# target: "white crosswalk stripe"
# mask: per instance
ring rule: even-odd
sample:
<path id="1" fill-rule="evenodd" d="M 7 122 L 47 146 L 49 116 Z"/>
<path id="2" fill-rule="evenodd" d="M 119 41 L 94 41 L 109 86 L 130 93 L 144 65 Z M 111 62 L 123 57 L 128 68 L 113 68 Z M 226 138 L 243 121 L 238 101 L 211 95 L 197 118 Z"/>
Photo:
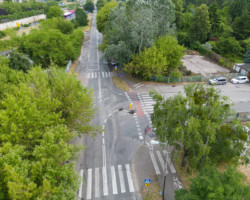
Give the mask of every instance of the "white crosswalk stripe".
<path id="1" fill-rule="evenodd" d="M 111 73 L 109 72 L 87 72 L 89 73 L 85 73 L 87 74 L 87 78 L 89 79 L 104 78 L 110 78 L 111 77 Z"/>
<path id="2" fill-rule="evenodd" d="M 150 156 L 153 163 L 153 165 L 157 175 L 161 174 L 157 163 L 154 155 L 153 151 L 148 152 L 150 153 Z"/>
<path id="3" fill-rule="evenodd" d="M 118 172 L 120 180 L 121 193 L 125 193 L 126 192 L 124 178 L 122 170 L 122 165 L 118 165 Z"/>
<path id="4" fill-rule="evenodd" d="M 86 170 L 80 170 L 79 175 L 82 177 L 86 177 L 86 181 L 84 181 L 81 187 L 80 186 L 78 197 L 89 199 L 101 198 L 103 196 L 117 195 L 127 193 L 131 193 L 135 192 L 135 189 L 132 176 L 131 169 L 129 164 L 125 164 L 123 165 L 119 165 L 115 166 L 105 167 L 90 168 Z M 111 184 L 110 188 L 107 187 Z"/>
<path id="5" fill-rule="evenodd" d="M 155 102 L 149 95 L 145 94 L 140 94 L 142 95 L 138 95 L 140 101 L 144 110 L 144 112 L 147 112 L 144 114 L 150 113 L 148 114 L 152 114 L 154 110 L 152 109 L 154 109 L 153 104 L 154 106 Z"/>

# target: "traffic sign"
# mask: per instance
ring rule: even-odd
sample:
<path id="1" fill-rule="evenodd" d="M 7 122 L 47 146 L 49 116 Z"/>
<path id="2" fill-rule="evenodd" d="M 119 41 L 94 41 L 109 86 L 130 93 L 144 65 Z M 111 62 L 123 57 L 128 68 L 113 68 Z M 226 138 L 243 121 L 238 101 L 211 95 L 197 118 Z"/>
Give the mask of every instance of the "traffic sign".
<path id="1" fill-rule="evenodd" d="M 145 179 L 144 182 L 146 184 L 150 184 L 151 183 L 151 179 Z"/>
<path id="2" fill-rule="evenodd" d="M 117 70 L 117 66 L 115 66 L 115 70 Z"/>
<path id="3" fill-rule="evenodd" d="M 124 74 L 120 74 L 120 76 L 124 76 Z"/>
<path id="4" fill-rule="evenodd" d="M 146 188 L 147 187 L 150 186 L 150 183 L 145 183 Z"/>

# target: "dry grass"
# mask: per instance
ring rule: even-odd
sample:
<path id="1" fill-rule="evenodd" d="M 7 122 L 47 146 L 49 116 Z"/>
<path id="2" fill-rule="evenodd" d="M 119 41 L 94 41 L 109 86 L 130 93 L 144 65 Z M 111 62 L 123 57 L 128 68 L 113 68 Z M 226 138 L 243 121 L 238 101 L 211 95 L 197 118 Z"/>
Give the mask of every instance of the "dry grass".
<path id="1" fill-rule="evenodd" d="M 125 91 L 129 91 L 129 86 L 126 80 L 122 79 L 122 80 L 121 82 L 121 77 L 112 77 L 113 82 L 116 87 L 120 89 Z"/>
<path id="2" fill-rule="evenodd" d="M 150 186 L 146 188 L 145 185 L 142 190 L 142 194 L 143 200 L 161 200 L 162 198 L 160 194 L 161 190 L 160 186 L 156 177 L 152 178 L 151 177 L 151 182 Z"/>
<path id="3" fill-rule="evenodd" d="M 250 184 L 250 167 L 245 165 L 243 166 L 244 165 L 239 165 L 241 166 L 237 166 L 239 167 L 237 168 L 239 172 L 243 174 L 244 176 L 245 174 L 246 180 L 243 182 L 246 184 Z"/>

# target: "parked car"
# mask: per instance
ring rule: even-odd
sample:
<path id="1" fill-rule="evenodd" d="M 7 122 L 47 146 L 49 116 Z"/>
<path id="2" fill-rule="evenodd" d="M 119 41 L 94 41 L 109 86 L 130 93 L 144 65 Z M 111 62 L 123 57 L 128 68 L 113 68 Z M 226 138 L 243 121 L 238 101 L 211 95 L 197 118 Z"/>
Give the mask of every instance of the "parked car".
<path id="1" fill-rule="evenodd" d="M 231 83 L 235 84 L 244 83 L 248 83 L 249 81 L 248 77 L 244 76 L 239 76 L 237 77 L 236 77 L 232 79 L 231 78 Z"/>
<path id="2" fill-rule="evenodd" d="M 213 79 L 209 79 L 208 83 L 212 85 L 225 85 L 227 83 L 227 79 L 224 77 L 217 77 Z"/>

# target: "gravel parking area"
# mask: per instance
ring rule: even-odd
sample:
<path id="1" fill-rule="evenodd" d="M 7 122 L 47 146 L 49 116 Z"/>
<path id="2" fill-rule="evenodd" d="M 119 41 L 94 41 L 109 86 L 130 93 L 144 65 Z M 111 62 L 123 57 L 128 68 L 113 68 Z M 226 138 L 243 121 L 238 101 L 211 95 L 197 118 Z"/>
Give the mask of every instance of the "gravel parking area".
<path id="1" fill-rule="evenodd" d="M 185 55 L 182 59 L 183 65 L 187 67 L 186 68 L 194 73 L 199 74 L 205 75 L 217 73 L 226 73 L 231 71 L 218 65 L 207 60 L 204 56 L 196 55 Z"/>

